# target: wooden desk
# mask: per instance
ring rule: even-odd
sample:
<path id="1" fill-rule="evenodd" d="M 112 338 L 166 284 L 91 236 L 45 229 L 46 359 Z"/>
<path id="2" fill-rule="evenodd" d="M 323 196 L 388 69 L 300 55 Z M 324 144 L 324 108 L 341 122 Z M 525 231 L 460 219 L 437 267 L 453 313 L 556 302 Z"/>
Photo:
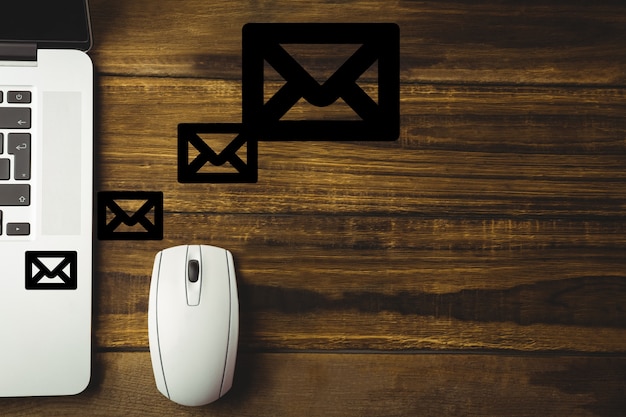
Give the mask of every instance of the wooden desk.
<path id="1" fill-rule="evenodd" d="M 97 99 L 97 191 L 163 191 L 165 206 L 165 235 L 162 241 L 96 241 L 93 381 L 85 393 L 71 398 L 0 399 L 0 415 L 83 416 L 231 415 L 236 416 L 439 416 L 452 415 L 622 416 L 626 407 L 626 7 L 620 2 L 580 5 L 557 1 L 503 4 L 499 2 L 329 1 L 92 0 Z M 181 122 L 241 122 L 241 28 L 247 22 L 397 22 L 401 29 L 401 137 L 396 142 L 264 142 L 259 144 L 259 179 L 257 184 L 182 184 L 177 182 L 176 127 Z M 148 349 L 147 302 L 153 256 L 162 248 L 187 243 L 205 243 L 229 248 L 235 256 L 241 300 L 241 337 L 235 385 L 229 396 L 200 409 L 181 408 L 161 396 L 154 385 Z M 319 70 L 332 66 L 332 59 L 312 62 Z"/>

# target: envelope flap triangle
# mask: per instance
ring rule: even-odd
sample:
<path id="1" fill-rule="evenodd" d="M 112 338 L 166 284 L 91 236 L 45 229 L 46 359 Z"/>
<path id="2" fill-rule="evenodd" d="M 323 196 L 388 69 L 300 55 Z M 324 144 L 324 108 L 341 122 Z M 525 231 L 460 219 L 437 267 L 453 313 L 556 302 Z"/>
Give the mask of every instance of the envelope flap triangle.
<path id="1" fill-rule="evenodd" d="M 275 96 L 285 97 L 285 103 L 295 98 L 295 90 L 307 101 L 317 107 L 328 107 L 340 98 L 350 96 L 350 105 L 362 118 L 377 112 L 379 79 L 378 72 L 378 57 L 373 51 L 371 47 L 357 44 L 332 44 L 335 50 L 325 53 L 328 58 L 318 57 L 316 53 L 309 53 L 309 48 L 329 47 L 331 45 L 305 45 L 304 52 L 297 50 L 304 45 L 292 44 L 280 45 L 270 54 L 269 66 L 275 70 L 268 70 L 267 60 L 264 69 L 264 80 L 263 97 L 264 103 L 276 102 Z M 285 84 L 281 86 L 274 81 L 274 85 L 267 79 L 284 79 Z M 348 48 L 346 53 L 342 54 L 341 47 Z M 354 106 L 361 106 L 360 111 Z"/>
<path id="2" fill-rule="evenodd" d="M 115 213 L 107 207 L 106 212 L 106 218 L 107 224 L 116 219 L 120 219 L 121 223 L 118 231 L 122 231 L 124 230 L 129 231 L 136 227 L 144 227 L 142 226 L 137 226 L 141 219 L 145 219 L 155 225 L 155 208 L 152 208 L 140 217 L 135 214 L 138 211 L 134 210 L 124 210 L 124 214 Z"/>
<path id="3" fill-rule="evenodd" d="M 148 200 L 144 199 L 129 199 L 122 198 L 113 200 L 116 205 L 129 216 L 134 213 L 146 204 L 149 204 Z M 110 208 L 112 207 L 107 207 L 108 210 L 112 212 L 115 211 Z"/>
<path id="4" fill-rule="evenodd" d="M 61 257 L 41 257 L 37 260 L 48 270 L 43 272 L 51 272 L 55 270 L 60 264 L 64 262 L 65 258 Z M 38 269 L 36 265 L 34 267 Z"/>
<path id="5" fill-rule="evenodd" d="M 305 44 L 285 43 L 280 45 L 307 73 L 321 85 L 323 85 L 361 46 L 361 44 Z"/>
<path id="6" fill-rule="evenodd" d="M 212 133 L 208 134 L 200 133 L 195 134 L 204 142 L 210 145 L 210 149 L 217 155 L 221 154 L 232 142 L 237 135 L 232 133 Z M 205 150 L 195 148 L 193 144 L 189 142 L 188 146 L 192 149 L 189 150 L 195 151 L 189 155 L 201 153 Z"/>

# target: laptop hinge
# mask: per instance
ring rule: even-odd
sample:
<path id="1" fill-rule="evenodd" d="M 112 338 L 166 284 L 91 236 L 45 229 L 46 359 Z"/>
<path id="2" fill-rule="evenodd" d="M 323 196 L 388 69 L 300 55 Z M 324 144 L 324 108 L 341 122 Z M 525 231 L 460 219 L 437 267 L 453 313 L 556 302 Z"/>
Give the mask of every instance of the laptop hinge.
<path id="1" fill-rule="evenodd" d="M 0 60 L 7 61 L 37 61 L 37 43 L 4 43 L 0 42 Z"/>

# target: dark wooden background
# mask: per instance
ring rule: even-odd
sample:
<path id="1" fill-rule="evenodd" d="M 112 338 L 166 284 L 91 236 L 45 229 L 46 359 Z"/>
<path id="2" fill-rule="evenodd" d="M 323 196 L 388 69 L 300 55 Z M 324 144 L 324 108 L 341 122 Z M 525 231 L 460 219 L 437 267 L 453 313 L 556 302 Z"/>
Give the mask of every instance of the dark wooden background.
<path id="1" fill-rule="evenodd" d="M 617 416 L 626 414 L 626 5 L 622 1 L 351 1 L 91 0 L 95 45 L 91 53 L 96 69 L 97 191 L 163 191 L 165 204 L 165 235 L 162 241 L 97 241 L 94 281 L 94 339 L 93 382 L 84 394 L 67 398 L 0 399 L 0 415 L 83 416 L 229 415 L 237 416 Z M 247 22 L 396 22 L 401 29 L 401 136 L 396 142 L 262 142 L 259 147 L 259 181 L 255 184 L 179 184 L 176 177 L 176 126 L 183 122 L 241 122 L 241 28 Z M 159 249 L 185 243 L 211 244 L 231 249 L 236 261 L 241 304 L 240 349 L 234 388 L 228 396 L 209 406 L 195 409 L 177 406 L 161 396 L 154 384 L 148 349 L 147 308 L 152 259 Z M 310 61 L 313 70 L 328 71 L 339 55 Z"/>

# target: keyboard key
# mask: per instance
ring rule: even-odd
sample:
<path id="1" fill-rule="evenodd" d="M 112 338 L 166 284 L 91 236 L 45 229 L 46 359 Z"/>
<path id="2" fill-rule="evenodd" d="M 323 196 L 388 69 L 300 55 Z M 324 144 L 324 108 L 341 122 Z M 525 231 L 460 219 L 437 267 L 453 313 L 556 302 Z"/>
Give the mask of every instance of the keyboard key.
<path id="1" fill-rule="evenodd" d="M 26 184 L 0 184 L 0 206 L 30 206 L 30 185 Z"/>
<path id="2" fill-rule="evenodd" d="M 6 234 L 9 236 L 25 236 L 30 234 L 30 224 L 28 223 L 7 223 L 6 228 Z"/>
<path id="3" fill-rule="evenodd" d="M 31 137 L 29 133 L 10 133 L 8 136 L 7 146 L 9 154 L 14 155 L 14 178 L 17 180 L 29 180 L 31 175 Z"/>
<path id="4" fill-rule="evenodd" d="M 31 92 L 29 91 L 8 91 L 7 96 L 7 103 L 31 103 Z"/>
<path id="5" fill-rule="evenodd" d="M 2 218 L 3 214 L 1 210 L 0 213 L 0 234 L 1 236 L 3 232 L 2 229 L 3 222 Z"/>
<path id="6" fill-rule="evenodd" d="M 3 149 L 4 137 L 2 133 L 0 133 L 0 154 L 4 153 L 3 152 Z"/>
<path id="7" fill-rule="evenodd" d="M 0 107 L 0 129 L 30 129 L 31 125 L 31 109 L 24 107 L 20 108 L 12 107 Z"/>
<path id="8" fill-rule="evenodd" d="M 10 178 L 10 160 L 8 159 L 0 159 L 0 180 L 9 180 Z"/>

